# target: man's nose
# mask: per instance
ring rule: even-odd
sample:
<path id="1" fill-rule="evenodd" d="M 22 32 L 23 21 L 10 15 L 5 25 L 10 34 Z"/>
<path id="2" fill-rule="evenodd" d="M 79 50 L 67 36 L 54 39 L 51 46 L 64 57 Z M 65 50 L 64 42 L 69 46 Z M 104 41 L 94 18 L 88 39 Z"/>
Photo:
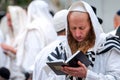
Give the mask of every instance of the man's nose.
<path id="1" fill-rule="evenodd" d="M 81 32 L 78 28 L 76 31 L 76 37 L 77 37 L 81 36 Z"/>

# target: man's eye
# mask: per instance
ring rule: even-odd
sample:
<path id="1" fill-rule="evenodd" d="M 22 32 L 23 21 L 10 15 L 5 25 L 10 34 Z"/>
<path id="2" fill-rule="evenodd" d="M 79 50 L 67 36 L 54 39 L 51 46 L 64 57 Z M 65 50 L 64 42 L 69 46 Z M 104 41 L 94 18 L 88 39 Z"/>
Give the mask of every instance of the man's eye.
<path id="1" fill-rule="evenodd" d="M 80 30 L 84 30 L 86 28 L 83 27 L 79 27 Z"/>
<path id="2" fill-rule="evenodd" d="M 76 30 L 75 26 L 73 29 L 74 30 Z"/>

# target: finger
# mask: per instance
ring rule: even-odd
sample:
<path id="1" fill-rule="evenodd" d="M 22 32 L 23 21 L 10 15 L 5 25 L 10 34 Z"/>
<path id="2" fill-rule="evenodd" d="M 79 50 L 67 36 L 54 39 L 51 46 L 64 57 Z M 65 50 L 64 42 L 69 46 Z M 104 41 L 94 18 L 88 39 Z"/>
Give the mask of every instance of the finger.
<path id="1" fill-rule="evenodd" d="M 70 72 L 65 68 L 67 67 L 61 67 L 61 71 L 62 71 L 67 74 Z"/>
<path id="2" fill-rule="evenodd" d="M 86 66 L 82 63 L 79 61 L 78 60 L 78 65 L 84 68 L 86 68 Z"/>
<path id="3" fill-rule="evenodd" d="M 77 72 L 79 69 L 79 67 L 74 67 L 76 68 L 72 67 L 65 67 L 65 70 L 69 72 Z"/>

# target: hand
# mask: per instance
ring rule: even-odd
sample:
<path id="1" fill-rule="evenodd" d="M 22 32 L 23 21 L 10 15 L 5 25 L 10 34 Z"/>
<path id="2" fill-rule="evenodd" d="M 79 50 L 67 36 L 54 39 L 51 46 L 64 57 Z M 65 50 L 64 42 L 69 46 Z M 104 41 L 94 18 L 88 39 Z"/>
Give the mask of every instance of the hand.
<path id="1" fill-rule="evenodd" d="M 86 66 L 79 61 L 78 62 L 79 67 L 70 67 L 66 66 L 61 68 L 61 69 L 63 72 L 75 77 L 85 78 L 87 73 L 87 69 Z"/>
<path id="2" fill-rule="evenodd" d="M 9 51 L 10 49 L 9 50 L 10 46 L 4 43 L 1 43 L 2 50 L 3 48 L 5 51 Z"/>
<path id="3" fill-rule="evenodd" d="M 16 49 L 13 47 L 4 43 L 1 43 L 1 47 L 5 52 L 9 51 L 13 53 L 14 54 L 16 54 Z"/>

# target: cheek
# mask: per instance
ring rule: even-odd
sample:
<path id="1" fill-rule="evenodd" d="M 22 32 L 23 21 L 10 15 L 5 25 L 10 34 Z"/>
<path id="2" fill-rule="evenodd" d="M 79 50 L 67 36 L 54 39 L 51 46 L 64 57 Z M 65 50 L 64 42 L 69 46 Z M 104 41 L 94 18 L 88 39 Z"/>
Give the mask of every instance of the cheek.
<path id="1" fill-rule="evenodd" d="M 77 37 L 76 36 L 75 31 L 74 30 L 70 30 L 70 33 L 73 38 Z"/>
<path id="2" fill-rule="evenodd" d="M 73 37 L 75 36 L 75 31 L 71 30 L 70 32 Z"/>
<path id="3" fill-rule="evenodd" d="M 84 32 L 84 36 L 87 37 L 90 31 L 90 29 L 86 29 Z"/>

